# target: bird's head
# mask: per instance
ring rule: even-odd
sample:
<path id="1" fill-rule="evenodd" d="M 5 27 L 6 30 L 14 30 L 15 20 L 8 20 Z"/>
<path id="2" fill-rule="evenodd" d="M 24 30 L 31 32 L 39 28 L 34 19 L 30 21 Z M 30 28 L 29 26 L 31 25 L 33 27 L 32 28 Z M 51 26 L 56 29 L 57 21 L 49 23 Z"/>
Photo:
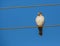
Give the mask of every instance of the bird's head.
<path id="1" fill-rule="evenodd" d="M 38 16 L 41 16 L 42 14 L 42 12 L 38 12 Z"/>

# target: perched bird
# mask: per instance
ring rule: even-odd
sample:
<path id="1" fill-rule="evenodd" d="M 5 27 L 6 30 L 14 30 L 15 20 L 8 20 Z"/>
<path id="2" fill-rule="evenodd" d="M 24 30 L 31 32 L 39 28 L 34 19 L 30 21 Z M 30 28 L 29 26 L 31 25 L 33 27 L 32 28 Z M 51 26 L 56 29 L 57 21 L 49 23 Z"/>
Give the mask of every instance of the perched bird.
<path id="1" fill-rule="evenodd" d="M 43 31 L 42 33 L 42 31 L 44 23 L 44 17 L 40 11 L 38 14 L 38 15 L 35 20 L 38 27 L 40 37 L 41 36 L 42 36 Z"/>

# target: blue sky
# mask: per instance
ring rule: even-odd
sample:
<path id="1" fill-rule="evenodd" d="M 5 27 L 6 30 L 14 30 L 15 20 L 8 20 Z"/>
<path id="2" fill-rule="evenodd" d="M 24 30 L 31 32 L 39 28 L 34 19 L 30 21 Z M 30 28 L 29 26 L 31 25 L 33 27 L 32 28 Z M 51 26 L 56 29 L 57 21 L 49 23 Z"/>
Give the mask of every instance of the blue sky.
<path id="1" fill-rule="evenodd" d="M 49 28 L 43 28 L 43 35 L 41 38 L 38 33 L 38 29 L 36 28 L 25 29 L 11 30 L 0 30 L 0 46 L 60 46 L 60 27 L 53 27 Z M 60 6 L 43 6 L 43 7 L 29 8 L 20 8 L 12 9 L 4 10 L 0 10 L 0 28 L 5 28 L 14 27 L 29 26 L 36 26 L 35 19 L 35 18 L 37 15 L 37 14 L 39 11 L 42 12 L 45 18 L 45 25 L 44 23 L 45 27 L 47 25 L 56 24 L 60 24 Z M 15 6 L 26 6 L 38 4 L 55 4 L 60 3 L 60 0 L 0 0 L 0 7 L 4 7 Z"/>

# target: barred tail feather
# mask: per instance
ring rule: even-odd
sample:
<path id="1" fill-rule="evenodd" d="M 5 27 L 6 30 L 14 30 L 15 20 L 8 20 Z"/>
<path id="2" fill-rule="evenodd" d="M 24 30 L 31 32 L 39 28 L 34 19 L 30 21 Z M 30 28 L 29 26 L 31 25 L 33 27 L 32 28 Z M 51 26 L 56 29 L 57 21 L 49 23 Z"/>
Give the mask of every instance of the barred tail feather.
<path id="1" fill-rule="evenodd" d="M 42 28 L 44 27 L 38 27 L 40 37 L 41 35 L 42 37 Z"/>

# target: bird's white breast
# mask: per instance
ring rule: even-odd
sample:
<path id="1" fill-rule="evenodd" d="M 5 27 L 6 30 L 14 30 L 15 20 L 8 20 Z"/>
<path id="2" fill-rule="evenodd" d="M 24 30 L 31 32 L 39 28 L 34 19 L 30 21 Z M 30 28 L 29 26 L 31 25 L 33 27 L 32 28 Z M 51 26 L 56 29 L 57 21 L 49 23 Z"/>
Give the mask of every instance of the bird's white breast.
<path id="1" fill-rule="evenodd" d="M 36 20 L 36 22 L 38 26 L 42 26 L 44 23 L 44 16 L 37 16 L 35 22 Z"/>

